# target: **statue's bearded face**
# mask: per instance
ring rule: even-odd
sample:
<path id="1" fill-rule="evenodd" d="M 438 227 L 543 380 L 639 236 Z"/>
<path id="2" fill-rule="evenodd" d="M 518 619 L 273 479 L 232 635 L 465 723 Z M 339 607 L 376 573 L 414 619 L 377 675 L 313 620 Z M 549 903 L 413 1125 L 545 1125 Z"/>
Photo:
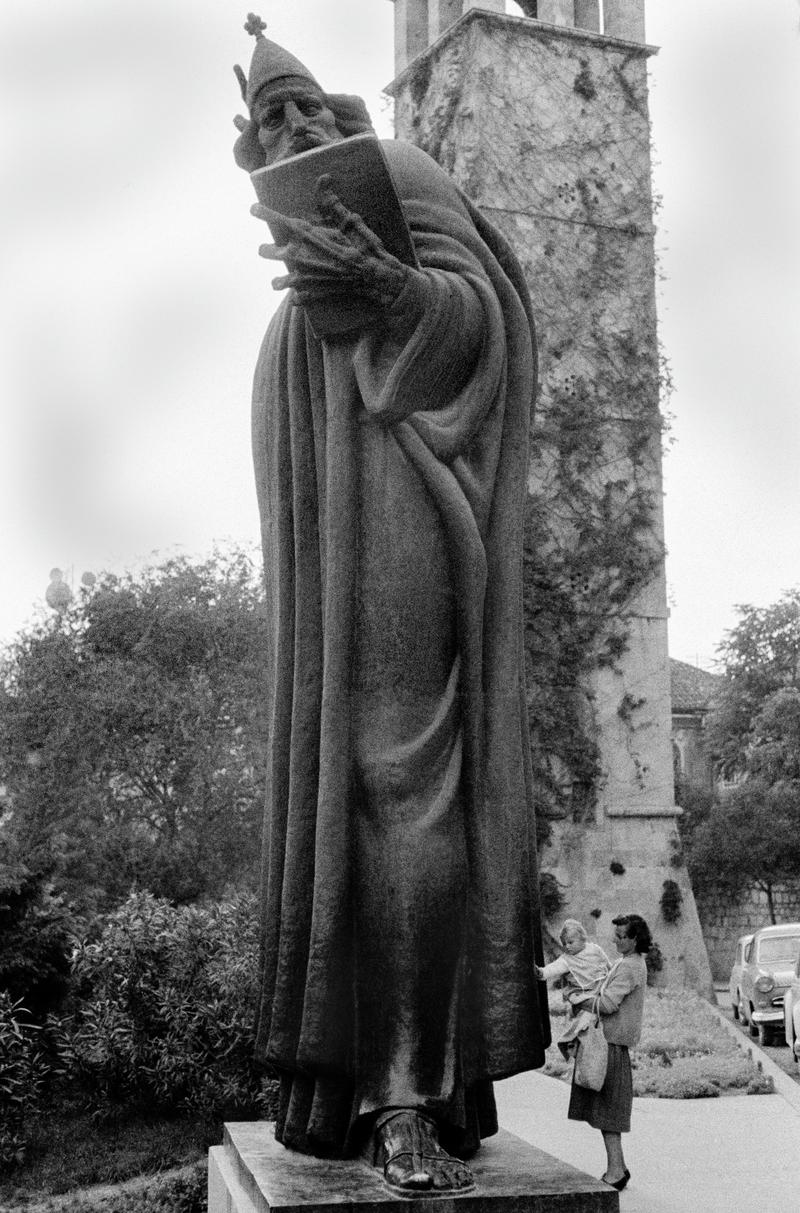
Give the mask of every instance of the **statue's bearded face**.
<path id="1" fill-rule="evenodd" d="M 341 140 L 342 136 L 337 127 L 333 113 L 328 107 L 324 95 L 310 82 L 299 79 L 287 78 L 267 85 L 257 94 L 251 114 L 258 125 L 258 139 L 268 165 L 288 158 L 306 150 Z"/>

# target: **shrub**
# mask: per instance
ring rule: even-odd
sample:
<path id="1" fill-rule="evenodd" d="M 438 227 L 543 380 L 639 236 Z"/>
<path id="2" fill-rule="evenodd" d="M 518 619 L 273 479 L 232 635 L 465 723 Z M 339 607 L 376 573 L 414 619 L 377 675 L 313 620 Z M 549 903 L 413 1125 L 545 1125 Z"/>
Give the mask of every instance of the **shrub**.
<path id="1" fill-rule="evenodd" d="M 5 992 L 0 991 L 0 1169 L 6 1169 L 20 1164 L 24 1161 L 26 1149 L 25 1123 L 27 1118 L 37 1110 L 47 1074 L 47 1067 L 37 1041 L 38 1028 L 29 1022 L 26 1011 L 20 1001 L 13 1002 Z"/>
<path id="2" fill-rule="evenodd" d="M 33 873 L 20 863 L 0 863 L 0 989 L 13 1000 L 23 1002 L 30 1017 L 41 1023 L 48 1013 L 60 1004 L 67 990 L 70 965 L 69 958 L 73 943 L 72 920 L 63 899 L 55 894 L 43 875 Z M 8 840 L 2 838 L 4 849 Z"/>
<path id="3" fill-rule="evenodd" d="M 764 1074 L 760 1069 L 755 1075 L 753 1075 L 747 1085 L 745 1093 L 749 1095 L 771 1094 L 775 1092 L 775 1086 L 773 1078 Z"/>
<path id="4" fill-rule="evenodd" d="M 139 1203 L 121 1206 L 119 1210 L 109 1210 L 109 1213 L 205 1213 L 207 1190 L 207 1165 L 204 1161 L 191 1170 L 174 1177 L 166 1177 L 156 1181 L 148 1187 Z"/>
<path id="5" fill-rule="evenodd" d="M 670 878 L 663 882 L 663 887 L 660 902 L 662 917 L 666 923 L 673 924 L 680 919 L 683 898 L 678 883 Z"/>
<path id="6" fill-rule="evenodd" d="M 541 871 L 539 875 L 539 892 L 542 916 L 546 919 L 555 918 L 563 908 L 566 902 L 562 885 L 551 871 Z"/>
<path id="7" fill-rule="evenodd" d="M 653 940 L 649 949 L 645 956 L 647 975 L 647 981 L 649 986 L 655 985 L 656 975 L 663 970 L 664 964 L 663 954 L 657 941 Z"/>
<path id="8" fill-rule="evenodd" d="M 713 1098 L 726 1091 L 754 1094 L 772 1093 L 774 1086 L 771 1080 L 756 1069 L 752 1060 L 737 1049 L 737 1055 L 718 1054 L 678 1056 L 668 1063 L 668 1070 L 653 1061 L 652 1054 L 648 1057 L 637 1050 L 636 1063 L 634 1071 L 634 1091 L 636 1095 L 673 1099 Z"/>
<path id="9" fill-rule="evenodd" d="M 659 1097 L 667 1099 L 690 1099 L 719 1097 L 721 1089 L 709 1079 L 700 1077 L 688 1076 L 680 1077 L 672 1076 L 660 1086 Z"/>
<path id="10" fill-rule="evenodd" d="M 187 1112 L 211 1119 L 242 1112 L 255 1112 L 261 1096 L 261 1082 L 252 1064 L 257 943 L 257 919 L 252 896 L 205 907 L 174 907 L 144 892 L 132 895 L 117 911 L 107 917 L 99 939 L 81 945 L 74 960 L 74 979 L 79 1001 L 70 1020 L 65 1023 L 67 1052 L 73 1073 L 94 1098 L 101 1113 L 108 1115 L 125 1103 L 141 1101 L 166 1111 Z"/>

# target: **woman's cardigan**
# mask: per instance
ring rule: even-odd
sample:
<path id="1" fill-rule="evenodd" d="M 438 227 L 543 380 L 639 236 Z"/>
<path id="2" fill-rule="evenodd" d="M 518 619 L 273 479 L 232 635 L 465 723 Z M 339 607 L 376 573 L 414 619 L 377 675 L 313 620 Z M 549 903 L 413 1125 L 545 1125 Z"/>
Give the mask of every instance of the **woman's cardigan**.
<path id="1" fill-rule="evenodd" d="M 638 1043 L 641 1033 L 647 972 L 644 956 L 633 952 L 615 962 L 602 988 L 598 1004 L 605 1036 L 609 1043 L 631 1047 Z M 590 995 L 580 999 L 581 1004 L 586 1010 L 593 1004 L 594 998 Z"/>

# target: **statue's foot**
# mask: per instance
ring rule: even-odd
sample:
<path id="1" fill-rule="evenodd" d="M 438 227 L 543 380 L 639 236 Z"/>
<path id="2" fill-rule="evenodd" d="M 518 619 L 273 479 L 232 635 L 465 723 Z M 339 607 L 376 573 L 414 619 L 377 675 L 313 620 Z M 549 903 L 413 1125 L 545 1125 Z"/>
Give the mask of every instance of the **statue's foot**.
<path id="1" fill-rule="evenodd" d="M 413 1109 L 402 1109 L 382 1121 L 376 1129 L 376 1161 L 382 1163 L 385 1182 L 393 1190 L 410 1196 L 422 1191 L 439 1194 L 467 1191 L 475 1186 L 472 1173 L 464 1162 L 446 1153 L 439 1144 L 436 1124 L 428 1116 Z"/>

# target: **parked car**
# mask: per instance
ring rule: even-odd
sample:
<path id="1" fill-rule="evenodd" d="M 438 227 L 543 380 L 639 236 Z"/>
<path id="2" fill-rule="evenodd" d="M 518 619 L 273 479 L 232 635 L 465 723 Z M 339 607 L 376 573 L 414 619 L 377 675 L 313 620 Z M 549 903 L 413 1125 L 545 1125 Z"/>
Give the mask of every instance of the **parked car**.
<path id="1" fill-rule="evenodd" d="M 788 923 L 761 928 L 754 933 L 751 942 L 744 947 L 740 984 L 739 1015 L 743 1023 L 747 1025 L 752 1036 L 757 1036 L 761 1045 L 772 1043 L 776 1031 L 780 1031 L 784 1021 L 784 995 L 792 980 L 800 952 L 800 923 Z"/>
<path id="2" fill-rule="evenodd" d="M 800 956 L 795 965 L 791 982 L 786 991 L 783 1005 L 784 1029 L 786 1041 L 793 1053 L 795 1061 L 800 1065 Z"/>
<path id="3" fill-rule="evenodd" d="M 740 937 L 737 941 L 729 984 L 730 1000 L 734 1019 L 739 1019 L 741 1015 L 740 1007 L 741 1003 L 741 975 L 744 962 L 744 953 L 754 934 L 750 933 Z"/>

